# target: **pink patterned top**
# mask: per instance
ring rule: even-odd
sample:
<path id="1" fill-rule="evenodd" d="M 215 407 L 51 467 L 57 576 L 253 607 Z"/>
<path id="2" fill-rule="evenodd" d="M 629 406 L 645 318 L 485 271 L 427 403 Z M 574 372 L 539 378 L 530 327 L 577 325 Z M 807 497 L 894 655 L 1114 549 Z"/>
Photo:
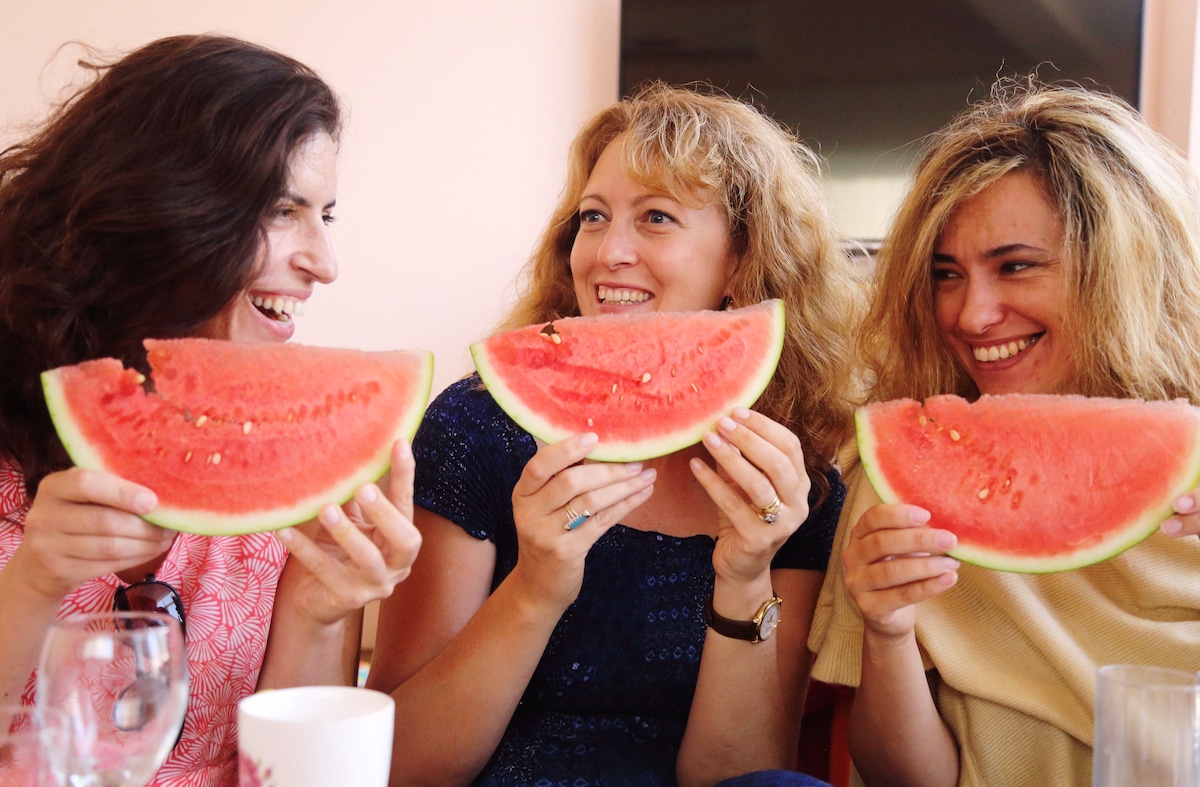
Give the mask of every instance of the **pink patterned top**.
<path id="1" fill-rule="evenodd" d="M 155 577 L 175 587 L 184 602 L 187 618 L 186 649 L 190 679 L 190 690 L 183 736 L 150 784 L 165 787 L 231 787 L 237 784 L 236 737 L 236 703 L 254 691 L 262 665 L 277 584 L 288 553 L 271 534 L 230 537 L 209 537 L 181 534 L 175 541 Z M 0 571 L 7 565 L 23 538 L 25 517 L 28 507 L 22 472 L 0 461 Z M 115 590 L 124 584 L 112 574 L 84 584 L 65 598 L 59 617 L 78 612 L 111 610 Z M 23 702 L 33 704 L 36 673 L 26 687 Z"/>

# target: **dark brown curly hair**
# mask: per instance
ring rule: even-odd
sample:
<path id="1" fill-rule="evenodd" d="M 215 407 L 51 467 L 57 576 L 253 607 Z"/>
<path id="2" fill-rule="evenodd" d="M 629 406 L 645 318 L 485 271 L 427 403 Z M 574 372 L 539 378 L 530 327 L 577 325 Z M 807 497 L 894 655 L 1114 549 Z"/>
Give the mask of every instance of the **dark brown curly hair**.
<path id="1" fill-rule="evenodd" d="M 337 139 L 342 121 L 338 100 L 325 82 L 307 66 L 264 47 L 225 36 L 189 35 L 159 39 L 110 64 L 82 60 L 79 65 L 95 74 L 94 80 L 60 105 L 34 134 L 0 153 L 0 413 L 0 457 L 22 467 L 31 498 L 43 475 L 70 464 L 50 422 L 38 379 L 42 370 L 104 356 L 117 357 L 144 370 L 143 338 L 188 336 L 216 315 L 253 280 L 266 217 L 286 189 L 290 155 L 311 135 L 324 132 Z"/>

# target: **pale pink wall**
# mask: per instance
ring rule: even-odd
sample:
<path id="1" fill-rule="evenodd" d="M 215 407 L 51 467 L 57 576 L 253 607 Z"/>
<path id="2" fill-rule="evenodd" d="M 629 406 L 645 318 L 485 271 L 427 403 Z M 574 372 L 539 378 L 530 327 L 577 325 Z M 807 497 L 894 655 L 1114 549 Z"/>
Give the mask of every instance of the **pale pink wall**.
<path id="1" fill-rule="evenodd" d="M 1194 163 L 1200 155 L 1200 124 L 1197 120 L 1200 104 L 1196 99 L 1200 84 L 1195 74 L 1200 63 L 1195 56 L 1197 39 L 1197 0 L 1147 0 L 1144 15 L 1144 39 L 1141 93 L 1141 110 L 1144 117 L 1164 135 L 1189 155 Z"/>
<path id="2" fill-rule="evenodd" d="M 124 50 L 166 34 L 214 31 L 230 33 L 280 49 L 317 69 L 343 97 L 350 116 L 342 151 L 336 243 L 342 274 L 336 285 L 319 288 L 296 336 L 303 343 L 376 349 L 423 346 L 436 352 L 436 390 L 471 369 L 466 347 L 493 325 L 561 187 L 566 147 L 583 119 L 616 97 L 619 0 L 351 0 L 341 3 L 294 0 L 284 3 L 208 0 L 203 3 L 166 3 L 156 0 L 22 2 L 18 19 L 9 12 L 0 32 L 0 143 L 15 138 L 13 125 L 40 116 L 70 70 L 70 52 L 48 64 L 61 44 L 74 39 L 112 50 Z"/>

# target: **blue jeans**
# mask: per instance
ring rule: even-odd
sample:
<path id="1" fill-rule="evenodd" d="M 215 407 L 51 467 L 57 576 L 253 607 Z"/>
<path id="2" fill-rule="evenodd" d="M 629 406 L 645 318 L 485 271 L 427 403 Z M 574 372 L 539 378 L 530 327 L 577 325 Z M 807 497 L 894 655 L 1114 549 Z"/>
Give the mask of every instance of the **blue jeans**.
<path id="1" fill-rule="evenodd" d="M 778 770 L 766 770 L 753 772 L 723 780 L 715 787 L 831 787 L 827 783 L 814 777 L 796 771 Z"/>

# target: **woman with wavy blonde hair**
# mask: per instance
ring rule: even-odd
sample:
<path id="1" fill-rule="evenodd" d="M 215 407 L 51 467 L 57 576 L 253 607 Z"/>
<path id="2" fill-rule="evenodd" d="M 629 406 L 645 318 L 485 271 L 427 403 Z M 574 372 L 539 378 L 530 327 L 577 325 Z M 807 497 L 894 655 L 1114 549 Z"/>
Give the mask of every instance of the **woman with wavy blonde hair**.
<path id="1" fill-rule="evenodd" d="M 571 149 L 566 188 L 525 275 L 525 290 L 502 327 L 512 328 L 564 317 L 716 309 L 781 297 L 787 304 L 787 335 L 779 372 L 754 411 L 735 410 L 699 445 L 640 464 L 582 463 L 597 437 L 584 434 L 542 447 L 503 414 L 475 377 L 459 382 L 433 403 L 413 447 L 418 460 L 415 520 L 423 532 L 423 559 L 403 590 L 384 605 L 370 685 L 393 693 L 402 729 L 394 750 L 394 784 L 428 780 L 442 784 L 712 784 L 724 778 L 793 765 L 809 665 L 805 641 L 844 489 L 832 459 L 850 424 L 850 321 L 855 313 L 853 269 L 832 228 L 815 157 L 786 131 L 752 107 L 728 97 L 656 85 L 600 112 L 582 128 Z M 454 724 L 456 747 L 447 750 L 436 730 Z M 798 784 L 812 784 L 808 776 L 775 774 Z"/>
<path id="2" fill-rule="evenodd" d="M 1196 180 L 1187 162 L 1120 99 L 1072 86 L 1046 86 L 1024 81 L 1000 84 L 989 101 L 970 108 L 931 140 L 879 257 L 871 305 L 859 338 L 873 376 L 872 399 L 1029 393 L 1200 400 L 1200 219 Z M 1180 496 L 1160 532 L 1116 557 L 1085 568 L 1042 575 L 1013 574 L 960 563 L 945 554 L 957 541 L 924 508 L 881 504 L 857 464 L 847 469 L 848 498 L 809 644 L 818 654 L 813 674 L 825 681 L 858 686 L 850 723 L 850 750 L 865 783 L 895 785 L 1091 784 L 1095 668 L 1109 663 L 1148 663 L 1200 672 L 1200 591 L 1195 580 L 1200 544 L 1180 535 L 1200 533 L 1200 494 Z M 1042 493 L 1086 496 L 1091 479 L 1079 479 L 1077 486 Z M 1116 451 L 1123 435 L 1110 435 Z"/>
<path id="3" fill-rule="evenodd" d="M 501 326 L 502 330 L 580 314 L 568 259 L 580 224 L 579 201 L 598 158 L 616 137 L 624 138 L 622 166 L 631 178 L 648 188 L 668 194 L 685 203 L 720 205 L 740 259 L 729 280 L 726 307 L 744 306 L 772 298 L 784 299 L 788 312 L 788 336 L 777 372 L 756 409 L 792 428 L 811 449 L 813 482 L 819 485 L 851 422 L 855 379 L 847 330 L 859 305 L 859 272 L 847 262 L 841 238 L 836 231 L 821 184 L 822 165 L 817 156 L 790 133 L 750 105 L 725 96 L 652 84 L 631 98 L 602 110 L 580 132 L 570 150 L 566 187 L 524 275 L 526 287 Z"/>
<path id="4" fill-rule="evenodd" d="M 1197 193 L 1190 165 L 1127 104 L 1098 93 L 1064 87 L 1036 89 L 1015 81 L 997 89 L 994 100 L 971 108 L 930 140 L 931 148 L 883 246 L 875 294 L 861 334 L 862 349 L 875 374 L 874 398 L 923 397 L 947 392 L 976 397 L 980 389 L 946 347 L 936 322 L 929 264 L 939 234 L 960 205 L 1012 172 L 1032 172 L 1045 189 L 1063 226 L 1062 266 L 1065 279 L 1076 283 L 1069 294 L 1071 306 L 1064 312 L 1074 360 L 1069 389 L 1084 395 L 1200 399 L 1200 239 L 1196 229 Z"/>

